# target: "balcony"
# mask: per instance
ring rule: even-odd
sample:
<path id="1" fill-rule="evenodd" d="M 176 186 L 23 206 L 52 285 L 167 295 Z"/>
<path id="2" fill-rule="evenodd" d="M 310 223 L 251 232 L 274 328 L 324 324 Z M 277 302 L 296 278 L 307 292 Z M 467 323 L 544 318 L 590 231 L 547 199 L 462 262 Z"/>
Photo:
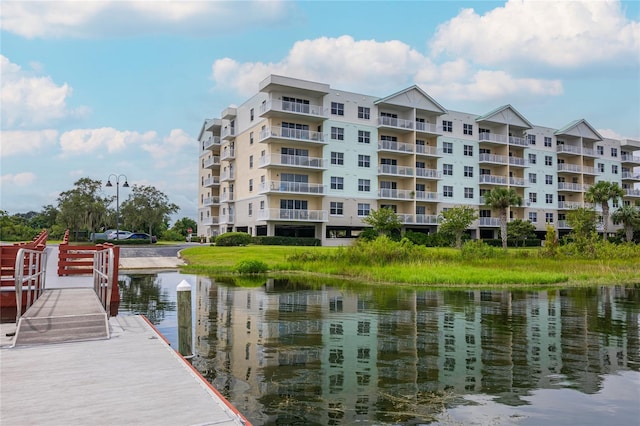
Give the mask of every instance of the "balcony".
<path id="1" fill-rule="evenodd" d="M 635 173 L 627 171 L 623 171 L 621 175 L 622 180 L 629 180 L 636 181 L 640 181 L 640 173 Z"/>
<path id="2" fill-rule="evenodd" d="M 220 184 L 220 180 L 219 176 L 212 176 L 203 180 L 203 187 L 210 187 L 219 186 Z"/>
<path id="3" fill-rule="evenodd" d="M 558 172 L 571 173 L 575 173 L 579 174 L 582 173 L 582 166 L 574 164 L 562 163 L 558 163 L 557 166 L 557 170 Z"/>
<path id="4" fill-rule="evenodd" d="M 479 136 L 479 141 L 482 142 L 494 144 L 504 145 L 508 143 L 508 137 L 503 135 L 490 133 L 486 132 L 481 132 L 483 133 L 479 133 L 478 138 Z"/>
<path id="5" fill-rule="evenodd" d="M 321 105 L 306 104 L 302 103 L 278 100 L 270 100 L 261 105 L 259 113 L 261 117 L 290 117 L 296 115 L 308 120 L 319 121 L 325 120 L 327 117 L 327 110 Z"/>
<path id="6" fill-rule="evenodd" d="M 499 227 L 500 225 L 500 218 L 486 217 L 480 217 L 479 220 L 479 226 L 484 227 Z"/>
<path id="7" fill-rule="evenodd" d="M 503 185 L 507 185 L 508 181 L 509 181 L 507 176 L 491 175 L 480 175 L 479 178 L 479 182 L 480 184 Z"/>
<path id="8" fill-rule="evenodd" d="M 208 158 L 203 161 L 203 168 L 207 169 L 212 169 L 220 166 L 220 157 L 218 156 L 213 156 Z"/>
<path id="9" fill-rule="evenodd" d="M 267 181 L 259 184 L 258 188 L 258 192 L 262 194 L 267 193 L 284 193 L 295 194 L 318 195 L 323 196 L 326 192 L 326 185 L 314 183 L 278 181 Z"/>
<path id="10" fill-rule="evenodd" d="M 413 224 L 414 222 L 414 216 L 411 214 L 397 213 L 396 215 L 401 224 Z"/>
<path id="11" fill-rule="evenodd" d="M 509 136 L 508 140 L 510 145 L 515 145 L 524 147 L 528 147 L 528 142 L 526 139 L 519 137 Z"/>
<path id="12" fill-rule="evenodd" d="M 230 160 L 236 159 L 235 158 L 235 149 L 231 148 L 232 149 L 224 149 L 220 157 L 221 161 Z"/>
<path id="13" fill-rule="evenodd" d="M 582 192 L 586 190 L 587 189 L 587 185 L 585 185 L 577 183 L 559 182 L 558 185 L 558 190 L 563 191 Z"/>
<path id="14" fill-rule="evenodd" d="M 209 207 L 217 205 L 221 204 L 220 203 L 220 197 L 215 196 L 213 197 L 208 197 L 203 200 L 203 207 Z"/>
<path id="15" fill-rule="evenodd" d="M 217 147 L 221 146 L 221 141 L 220 137 L 216 136 L 212 137 L 210 137 L 204 144 L 203 149 L 206 150 L 212 150 Z"/>
<path id="16" fill-rule="evenodd" d="M 640 156 L 636 156 L 629 154 L 622 154 L 621 157 L 621 162 L 626 165 L 640 166 Z"/>
<path id="17" fill-rule="evenodd" d="M 633 198 L 639 197 L 640 199 L 640 189 L 625 189 L 625 197 L 635 197 Z"/>
<path id="18" fill-rule="evenodd" d="M 416 176 L 417 178 L 428 179 L 441 179 L 442 177 L 442 172 L 434 169 L 418 168 L 415 169 Z"/>
<path id="19" fill-rule="evenodd" d="M 411 167 L 392 165 L 383 164 L 378 166 L 378 174 L 384 175 L 388 175 L 404 177 L 414 177 L 414 169 Z"/>
<path id="20" fill-rule="evenodd" d="M 216 216 L 212 216 L 204 219 L 203 220 L 201 223 L 205 226 L 214 226 L 219 224 L 219 218 Z"/>
<path id="21" fill-rule="evenodd" d="M 413 144 L 398 142 L 382 140 L 378 142 L 378 150 L 398 153 L 405 154 L 413 154 L 414 150 L 414 146 Z"/>
<path id="22" fill-rule="evenodd" d="M 234 171 L 223 171 L 220 177 L 220 182 L 230 181 L 234 181 L 235 179 L 235 175 Z"/>
<path id="23" fill-rule="evenodd" d="M 299 129 L 281 128 L 283 127 L 273 126 L 261 131 L 259 137 L 259 142 L 264 143 L 268 143 L 277 140 L 297 141 L 307 143 L 323 145 L 327 143 L 322 133 L 314 131 Z"/>
<path id="24" fill-rule="evenodd" d="M 412 200 L 415 195 L 415 191 L 411 190 L 391 189 L 383 189 L 378 189 L 378 198 L 400 200 Z"/>
<path id="25" fill-rule="evenodd" d="M 425 145 L 416 145 L 415 147 L 415 151 L 417 155 L 439 157 L 443 156 L 441 154 L 436 147 Z"/>
<path id="26" fill-rule="evenodd" d="M 439 223 L 439 219 L 437 215 L 416 214 L 415 217 L 415 223 L 417 224 L 436 225 Z"/>
<path id="27" fill-rule="evenodd" d="M 528 181 L 523 178 L 517 177 L 510 177 L 509 180 L 509 185 L 512 186 L 523 187 L 528 186 Z"/>
<path id="28" fill-rule="evenodd" d="M 272 154 L 259 158 L 259 167 L 287 167 L 311 169 L 321 170 L 326 169 L 326 163 L 324 159 L 316 157 L 312 157 L 297 155 Z"/>
<path id="29" fill-rule="evenodd" d="M 233 202 L 234 200 L 234 193 L 232 192 L 223 192 L 220 196 L 220 202 L 223 203 Z"/>
<path id="30" fill-rule="evenodd" d="M 558 204 L 558 209 L 561 210 L 573 210 L 579 208 L 594 208 L 594 205 L 590 203 L 575 202 L 559 201 Z"/>
<path id="31" fill-rule="evenodd" d="M 580 146 L 577 146 L 565 144 L 561 144 L 557 146 L 556 151 L 558 154 L 577 155 L 581 155 L 582 149 Z"/>
<path id="32" fill-rule="evenodd" d="M 415 197 L 416 201 L 437 201 L 441 199 L 441 195 L 440 194 L 436 192 L 416 191 L 415 193 Z"/>
<path id="33" fill-rule="evenodd" d="M 443 134 L 442 127 L 431 123 L 421 122 L 416 122 L 415 125 L 415 130 L 418 132 L 430 134 L 435 135 L 441 135 Z"/>
<path id="34" fill-rule="evenodd" d="M 258 210 L 256 216 L 257 220 L 268 221 L 290 221 L 313 222 L 328 222 L 328 211 L 324 210 L 310 210 L 288 209 L 275 209 L 268 209 Z"/>
<path id="35" fill-rule="evenodd" d="M 235 222 L 235 218 L 234 214 L 228 214 L 224 215 L 220 215 L 219 220 L 219 224 L 232 224 Z"/>
<path id="36" fill-rule="evenodd" d="M 230 140 L 235 138 L 235 127 L 224 127 L 222 130 L 221 134 L 222 140 Z"/>
<path id="37" fill-rule="evenodd" d="M 567 220 L 558 220 L 557 223 L 557 228 L 560 229 L 571 229 L 571 227 L 569 225 Z"/>
<path id="38" fill-rule="evenodd" d="M 590 148 L 584 148 L 583 146 L 582 150 L 582 154 L 583 156 L 594 157 L 599 157 L 599 156 L 596 152 L 596 151 Z"/>
<path id="39" fill-rule="evenodd" d="M 521 157 L 509 156 L 509 165 L 512 167 L 528 167 L 528 161 Z"/>
<path id="40" fill-rule="evenodd" d="M 503 164 L 505 165 L 508 164 L 509 160 L 507 156 L 498 155 L 490 154 L 482 153 L 484 154 L 479 154 L 479 163 Z"/>
<path id="41" fill-rule="evenodd" d="M 414 122 L 409 120 L 401 119 L 390 117 L 384 117 L 380 116 L 382 117 L 378 117 L 378 127 L 384 127 L 403 130 L 409 131 L 413 130 L 414 126 Z"/>

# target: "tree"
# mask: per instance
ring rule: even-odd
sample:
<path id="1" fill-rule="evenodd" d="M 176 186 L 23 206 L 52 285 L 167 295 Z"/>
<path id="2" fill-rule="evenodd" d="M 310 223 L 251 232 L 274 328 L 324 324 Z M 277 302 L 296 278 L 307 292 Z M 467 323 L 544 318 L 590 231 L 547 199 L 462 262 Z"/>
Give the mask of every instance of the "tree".
<path id="1" fill-rule="evenodd" d="M 179 208 L 176 204 L 169 202 L 168 197 L 163 193 L 152 186 L 137 185 L 133 185 L 130 193 L 128 199 L 123 202 L 120 209 L 120 214 L 123 218 L 123 222 L 130 226 L 132 230 L 138 230 L 147 229 L 149 234 L 153 236 L 155 231 L 159 232 L 164 223 L 168 222 L 170 215 L 177 212 Z"/>
<path id="2" fill-rule="evenodd" d="M 535 238 L 535 233 L 536 227 L 529 220 L 525 221 L 521 219 L 515 219 L 507 224 L 507 235 L 509 239 L 515 240 L 517 246 L 517 242 L 521 242 L 523 247 L 526 239 L 529 238 Z"/>
<path id="3" fill-rule="evenodd" d="M 363 222 L 373 227 L 374 231 L 380 236 L 384 235 L 391 236 L 394 232 L 398 232 L 401 228 L 401 223 L 396 213 L 390 208 L 381 208 L 378 210 L 371 210 L 369 215 L 362 219 Z"/>
<path id="4" fill-rule="evenodd" d="M 177 220 L 174 224 L 171 230 L 180 234 L 184 237 L 187 237 L 189 233 L 187 229 L 192 229 L 193 234 L 196 232 L 197 224 L 194 220 L 190 218 L 184 217 L 184 218 Z"/>
<path id="5" fill-rule="evenodd" d="M 440 215 L 440 224 L 439 231 L 445 233 L 452 234 L 455 238 L 456 248 L 461 248 L 462 244 L 462 236 L 465 231 L 477 217 L 477 213 L 474 208 L 467 206 L 457 206 L 444 211 Z"/>
<path id="6" fill-rule="evenodd" d="M 609 200 L 612 200 L 615 204 L 619 198 L 623 197 L 625 193 L 622 187 L 617 182 L 600 181 L 588 188 L 585 194 L 585 199 L 589 202 L 596 204 L 600 204 L 602 206 L 603 218 L 603 240 L 607 240 L 609 216 Z"/>
<path id="7" fill-rule="evenodd" d="M 630 205 L 625 205 L 616 210 L 612 215 L 612 220 L 616 223 L 622 223 L 624 228 L 626 240 L 630 243 L 633 239 L 634 230 L 640 229 L 640 208 Z"/>
<path id="8" fill-rule="evenodd" d="M 94 231 L 105 224 L 108 210 L 108 206 L 113 199 L 109 197 L 101 197 L 102 185 L 101 181 L 88 178 L 82 178 L 74 183 L 74 188 L 68 191 L 62 192 L 58 199 L 58 205 L 59 213 L 57 216 L 57 221 L 64 226 L 75 231 L 77 241 L 78 238 L 78 231 L 81 229 Z"/>
<path id="9" fill-rule="evenodd" d="M 498 187 L 484 194 L 485 205 L 486 205 L 499 212 L 500 224 L 500 230 L 503 249 L 507 250 L 507 210 L 512 206 L 518 206 L 522 205 L 522 198 L 517 194 L 513 188 L 508 188 Z"/>
<path id="10" fill-rule="evenodd" d="M 596 232 L 596 214 L 593 209 L 581 207 L 572 210 L 567 213 L 567 222 L 572 229 L 571 234 L 576 241 L 585 241 L 588 237 Z"/>

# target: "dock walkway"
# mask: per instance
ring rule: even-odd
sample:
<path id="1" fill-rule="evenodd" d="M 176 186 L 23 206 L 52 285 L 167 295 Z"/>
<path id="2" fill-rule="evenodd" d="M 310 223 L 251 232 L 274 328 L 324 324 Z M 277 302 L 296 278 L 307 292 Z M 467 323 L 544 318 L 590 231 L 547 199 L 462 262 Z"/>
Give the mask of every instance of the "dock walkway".
<path id="1" fill-rule="evenodd" d="M 0 324 L 0 424 L 5 425 L 33 424 L 44 425 L 112 425 L 116 424 L 141 425 L 249 425 L 246 419 L 234 408 L 180 355 L 172 348 L 152 325 L 143 316 L 115 316 L 108 320 L 110 339 L 79 341 L 53 344 L 19 345 L 10 349 L 8 333 L 15 331 L 16 324 Z M 83 288 L 92 289 L 91 277 L 57 277 L 56 268 L 48 265 L 46 288 L 65 288 L 64 293 L 83 293 Z M 49 262 L 56 258 L 55 248 L 48 247 Z"/>

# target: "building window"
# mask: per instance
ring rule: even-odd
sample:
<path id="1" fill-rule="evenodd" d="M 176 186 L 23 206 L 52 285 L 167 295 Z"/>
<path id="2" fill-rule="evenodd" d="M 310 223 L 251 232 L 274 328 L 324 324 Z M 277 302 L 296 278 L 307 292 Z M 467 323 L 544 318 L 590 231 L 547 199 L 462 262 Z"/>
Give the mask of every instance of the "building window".
<path id="1" fill-rule="evenodd" d="M 331 114 L 333 115 L 337 115 L 344 116 L 344 104 L 342 103 L 335 102 L 331 102 Z"/>
<path id="2" fill-rule="evenodd" d="M 612 147 L 611 150 L 611 157 L 616 157 L 618 156 L 618 152 L 617 148 Z"/>
<path id="3" fill-rule="evenodd" d="M 468 135 L 473 135 L 473 125 L 471 124 L 463 124 L 463 134 Z"/>
<path id="4" fill-rule="evenodd" d="M 553 223 L 554 219 L 553 213 L 545 213 L 545 222 L 548 223 Z"/>
<path id="5" fill-rule="evenodd" d="M 336 127 L 331 127 L 331 139 L 338 140 L 344 140 L 344 128 Z"/>
<path id="6" fill-rule="evenodd" d="M 331 189 L 339 190 L 343 190 L 344 188 L 344 182 L 343 184 L 344 178 L 342 177 L 338 177 L 332 176 L 331 179 Z"/>
<path id="7" fill-rule="evenodd" d="M 266 201 L 262 200 L 260 202 L 260 210 L 264 210 L 265 206 L 265 202 Z"/>
<path id="8" fill-rule="evenodd" d="M 443 132 L 452 132 L 452 121 L 444 120 L 442 122 Z"/>
<path id="9" fill-rule="evenodd" d="M 358 191 L 365 192 L 370 192 L 370 180 L 368 179 L 359 179 L 358 182 Z"/>
<path id="10" fill-rule="evenodd" d="M 253 155 L 250 155 L 249 160 L 249 167 L 250 169 L 253 168 Z"/>
<path id="11" fill-rule="evenodd" d="M 358 154 L 358 167 L 366 167 L 366 168 L 370 167 L 370 156 L 368 155 L 364 155 L 360 154 L 359 156 Z"/>
<path id="12" fill-rule="evenodd" d="M 331 164 L 334 165 L 344 165 L 344 153 L 340 152 L 331 152 Z"/>
<path id="13" fill-rule="evenodd" d="M 598 172 L 600 173 L 604 173 L 605 169 L 605 167 L 604 163 L 598 163 L 597 168 L 598 166 Z"/>
<path id="14" fill-rule="evenodd" d="M 453 152 L 453 143 L 449 142 L 443 142 L 443 153 L 450 154 L 454 153 Z"/>
<path id="15" fill-rule="evenodd" d="M 470 187 L 465 187 L 464 190 L 464 198 L 467 199 L 473 199 L 474 197 L 474 189 Z"/>
<path id="16" fill-rule="evenodd" d="M 614 174 L 618 174 L 618 165 L 612 165 L 612 173 Z"/>
<path id="17" fill-rule="evenodd" d="M 254 133 L 252 132 L 251 131 L 249 135 L 249 140 L 251 146 L 254 142 Z"/>
<path id="18" fill-rule="evenodd" d="M 545 194 L 545 200 L 546 204 L 553 204 L 553 194 Z"/>
<path id="19" fill-rule="evenodd" d="M 453 174 L 453 165 L 451 164 L 443 164 L 443 175 L 447 175 L 452 176 Z"/>
<path id="20" fill-rule="evenodd" d="M 363 107 L 359 106 L 358 109 L 358 118 L 363 119 L 370 119 L 370 108 L 368 107 Z"/>
<path id="21" fill-rule="evenodd" d="M 549 185 L 553 185 L 553 175 L 545 175 L 545 184 Z"/>
<path id="22" fill-rule="evenodd" d="M 253 191 L 253 179 L 249 179 L 249 190 L 250 192 Z"/>
<path id="23" fill-rule="evenodd" d="M 333 215 L 343 215 L 343 202 L 330 202 L 330 214 Z"/>
<path id="24" fill-rule="evenodd" d="M 532 203 L 537 203 L 537 193 L 533 192 L 530 192 L 529 195 L 529 201 Z"/>
<path id="25" fill-rule="evenodd" d="M 443 188 L 443 196 L 448 198 L 453 197 L 453 186 L 444 185 Z"/>
<path id="26" fill-rule="evenodd" d="M 527 135 L 527 140 L 529 145 L 536 145 L 536 135 L 530 134 Z"/>
<path id="27" fill-rule="evenodd" d="M 544 137 L 544 146 L 547 147 L 552 147 L 552 138 L 550 137 Z"/>
<path id="28" fill-rule="evenodd" d="M 252 216 L 253 212 L 253 203 L 248 203 L 248 216 Z"/>
<path id="29" fill-rule="evenodd" d="M 464 166 L 464 176 L 467 177 L 473 177 L 474 173 L 473 168 L 473 166 Z"/>
<path id="30" fill-rule="evenodd" d="M 464 145 L 464 155 L 467 156 L 473 156 L 473 146 L 471 145 Z"/>
<path id="31" fill-rule="evenodd" d="M 370 204 L 366 203 L 358 203 L 358 209 L 357 213 L 359 217 L 368 216 L 370 213 Z"/>
<path id="32" fill-rule="evenodd" d="M 553 160 L 552 156 L 545 156 L 545 165 L 548 166 L 552 166 L 553 164 Z"/>
<path id="33" fill-rule="evenodd" d="M 254 108 L 251 108 L 250 111 L 250 121 L 253 121 L 254 119 Z"/>
<path id="34" fill-rule="evenodd" d="M 599 145 L 597 147 L 596 145 L 597 154 L 600 156 L 604 155 L 604 147 Z"/>
<path id="35" fill-rule="evenodd" d="M 530 164 L 536 164 L 537 160 L 536 158 L 536 154 L 530 154 L 532 153 L 528 154 L 528 159 Z"/>
<path id="36" fill-rule="evenodd" d="M 537 223 L 537 212 L 529 212 L 529 221 L 533 223 Z"/>
<path id="37" fill-rule="evenodd" d="M 359 130 L 358 133 L 358 143 L 370 144 L 370 138 L 371 140 L 370 132 L 368 131 Z"/>
<path id="38" fill-rule="evenodd" d="M 529 183 L 533 184 L 537 183 L 537 174 L 535 173 L 529 173 Z"/>

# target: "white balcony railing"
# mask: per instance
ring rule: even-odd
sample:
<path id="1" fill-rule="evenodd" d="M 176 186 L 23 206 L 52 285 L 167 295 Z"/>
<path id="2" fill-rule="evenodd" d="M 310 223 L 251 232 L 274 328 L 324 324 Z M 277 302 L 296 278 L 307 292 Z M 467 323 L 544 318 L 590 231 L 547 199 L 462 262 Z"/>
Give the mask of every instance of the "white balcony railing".
<path id="1" fill-rule="evenodd" d="M 219 176 L 212 176 L 203 180 L 203 187 L 209 187 L 216 186 L 220 184 L 220 180 Z"/>
<path id="2" fill-rule="evenodd" d="M 640 189 L 625 189 L 625 196 L 630 197 L 640 197 Z"/>
<path id="3" fill-rule="evenodd" d="M 416 214 L 415 217 L 415 223 L 418 224 L 424 224 L 437 225 L 438 223 L 438 216 L 436 215 Z"/>
<path id="4" fill-rule="evenodd" d="M 220 157 L 218 156 L 213 156 L 208 158 L 203 161 L 203 168 L 212 168 L 220 165 Z"/>
<path id="5" fill-rule="evenodd" d="M 223 192 L 220 196 L 220 202 L 225 203 L 234 201 L 234 193 L 232 192 Z"/>
<path id="6" fill-rule="evenodd" d="M 621 177 L 625 180 L 640 180 L 640 173 L 636 173 L 625 171 L 626 172 L 622 172 Z"/>
<path id="7" fill-rule="evenodd" d="M 397 152 L 402 153 L 414 153 L 414 146 L 413 144 L 391 141 L 382 140 L 378 142 L 378 149 L 381 150 Z"/>
<path id="8" fill-rule="evenodd" d="M 271 154 L 259 158 L 259 166 L 262 167 L 272 165 L 279 166 L 296 167 L 318 169 L 322 169 L 326 168 L 326 163 L 324 159 L 316 157 L 311 157 L 299 155 Z"/>
<path id="9" fill-rule="evenodd" d="M 522 146 L 524 147 L 528 146 L 528 144 L 527 140 L 521 137 L 519 137 L 509 136 L 509 144 L 514 145 Z"/>
<path id="10" fill-rule="evenodd" d="M 220 177 L 220 181 L 222 182 L 227 181 L 231 181 L 235 180 L 235 175 L 234 171 L 223 171 Z"/>
<path id="11" fill-rule="evenodd" d="M 415 193 L 415 197 L 417 201 L 436 201 L 440 199 L 441 197 L 439 193 L 435 192 L 420 191 L 416 191 Z"/>
<path id="12" fill-rule="evenodd" d="M 206 151 L 220 145 L 221 141 L 220 137 L 216 136 L 215 136 L 208 138 L 203 147 Z"/>
<path id="13" fill-rule="evenodd" d="M 480 226 L 489 227 L 499 227 L 500 225 L 500 218 L 486 217 L 480 217 L 479 220 L 479 224 Z"/>
<path id="14" fill-rule="evenodd" d="M 207 207 L 209 206 L 218 205 L 220 202 L 220 197 L 215 196 L 213 197 L 208 197 L 203 200 L 203 206 Z"/>
<path id="15" fill-rule="evenodd" d="M 222 224 L 233 224 L 235 220 L 235 216 L 232 214 L 227 214 L 225 215 L 220 215 L 219 219 L 219 223 Z"/>
<path id="16" fill-rule="evenodd" d="M 527 165 L 527 160 L 523 159 L 525 158 L 519 157 L 509 156 L 509 163 L 511 166 L 526 167 Z"/>
<path id="17" fill-rule="evenodd" d="M 327 117 L 326 109 L 321 105 L 308 104 L 288 101 L 276 100 L 270 100 L 261 105 L 260 110 L 261 115 L 265 113 L 273 111 L 306 115 L 317 117 Z"/>
<path id="18" fill-rule="evenodd" d="M 382 117 L 378 117 L 378 126 L 382 126 L 391 127 L 402 129 L 412 130 L 414 126 L 414 122 L 408 120 L 390 117 L 386 117 L 380 116 Z"/>
<path id="19" fill-rule="evenodd" d="M 573 209 L 582 208 L 593 208 L 593 205 L 589 203 L 574 202 L 560 201 L 558 203 L 558 209 L 573 210 Z"/>
<path id="20" fill-rule="evenodd" d="M 293 193 L 317 195 L 322 195 L 326 193 L 326 186 L 322 184 L 301 182 L 273 181 L 268 181 L 259 183 L 258 189 L 259 193 L 266 193 L 270 192 L 279 193 Z"/>
<path id="21" fill-rule="evenodd" d="M 324 139 L 324 135 L 320 132 L 301 129 L 296 129 L 284 128 L 276 126 L 272 126 L 265 129 L 260 132 L 260 137 L 259 141 L 262 142 L 270 138 L 279 138 L 319 144 L 325 144 Z"/>
<path id="22" fill-rule="evenodd" d="M 235 149 L 224 149 L 222 153 L 220 158 L 222 161 L 227 160 L 235 159 Z"/>
<path id="23" fill-rule="evenodd" d="M 416 154 L 422 155 L 435 156 L 440 156 L 440 154 L 437 148 L 432 146 L 424 145 L 417 145 L 416 144 L 415 149 Z"/>
<path id="24" fill-rule="evenodd" d="M 219 223 L 219 217 L 215 216 L 209 216 L 211 217 L 204 218 L 202 222 L 203 225 L 205 226 L 209 226 L 218 225 Z"/>
<path id="25" fill-rule="evenodd" d="M 506 185 L 508 181 L 508 177 L 506 176 L 492 175 L 480 175 L 479 178 L 479 183 L 482 184 L 489 184 Z"/>
<path id="26" fill-rule="evenodd" d="M 257 220 L 267 220 L 290 221 L 323 222 L 328 221 L 328 212 L 325 210 L 310 210 L 288 209 L 265 209 L 261 210 L 258 210 L 256 214 Z"/>
<path id="27" fill-rule="evenodd" d="M 640 164 L 640 156 L 636 156 L 629 154 L 622 154 L 621 157 L 621 161 L 624 162 L 631 163 Z"/>
<path id="28" fill-rule="evenodd" d="M 572 145 L 565 144 L 562 144 L 558 145 L 556 150 L 558 154 L 559 153 L 580 154 L 581 154 L 582 150 L 581 147 Z"/>
<path id="29" fill-rule="evenodd" d="M 509 160 L 507 156 L 498 155 L 490 154 L 482 153 L 484 154 L 479 154 L 479 162 L 484 163 L 488 163 L 507 164 Z"/>
<path id="30" fill-rule="evenodd" d="M 416 168 L 415 171 L 416 177 L 420 178 L 439 179 L 442 177 L 442 172 L 434 169 L 418 168 Z"/>
<path id="31" fill-rule="evenodd" d="M 415 126 L 416 131 L 427 133 L 436 134 L 442 134 L 442 126 L 438 126 L 434 124 L 425 122 L 417 122 L 416 121 Z"/>
<path id="32" fill-rule="evenodd" d="M 582 184 L 577 183 L 559 182 L 558 185 L 558 190 L 573 191 L 577 191 L 581 192 L 584 190 L 586 190 L 586 186 Z"/>
<path id="33" fill-rule="evenodd" d="M 582 166 L 574 164 L 562 163 L 558 163 L 557 166 L 557 170 L 561 172 L 566 172 L 581 173 L 583 169 Z"/>
<path id="34" fill-rule="evenodd" d="M 378 190 L 378 197 L 381 198 L 392 199 L 409 200 L 413 199 L 415 195 L 415 191 L 410 190 L 392 189 L 385 189 L 383 188 Z"/>
<path id="35" fill-rule="evenodd" d="M 503 144 L 508 144 L 508 137 L 503 135 L 490 133 L 485 132 L 481 132 L 478 136 L 479 137 L 479 141 L 491 142 Z"/>
<path id="36" fill-rule="evenodd" d="M 378 166 L 378 173 L 381 174 L 400 176 L 410 176 L 408 177 L 414 176 L 414 169 L 411 167 L 391 165 L 382 164 Z"/>
<path id="37" fill-rule="evenodd" d="M 512 186 L 525 186 L 527 185 L 527 181 L 523 178 L 515 177 L 510 177 L 509 180 L 509 184 Z"/>

